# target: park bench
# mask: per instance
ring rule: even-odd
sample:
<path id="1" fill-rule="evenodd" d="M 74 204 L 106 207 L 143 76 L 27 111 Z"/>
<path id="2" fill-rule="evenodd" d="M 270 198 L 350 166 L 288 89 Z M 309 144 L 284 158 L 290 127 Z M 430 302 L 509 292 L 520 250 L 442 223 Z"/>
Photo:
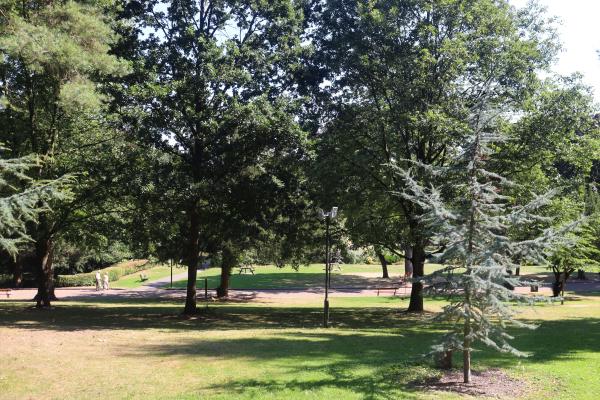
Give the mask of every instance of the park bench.
<path id="1" fill-rule="evenodd" d="M 140 281 L 147 281 L 149 279 L 147 274 L 145 272 L 141 272 L 140 275 Z"/>
<path id="2" fill-rule="evenodd" d="M 254 275 L 255 270 L 254 267 L 253 267 L 249 265 L 244 265 L 246 266 L 241 266 L 239 269 L 239 274 L 245 273 L 248 272 Z"/>
<path id="3" fill-rule="evenodd" d="M 377 288 L 377 295 L 378 297 L 380 295 L 380 291 L 392 291 L 393 289 L 393 294 L 395 297 L 397 292 L 400 288 L 398 287 L 379 287 L 381 288 Z"/>
<path id="4" fill-rule="evenodd" d="M 0 294 L 2 294 L 6 295 L 7 298 L 10 298 L 11 290 L 12 289 L 0 289 Z"/>

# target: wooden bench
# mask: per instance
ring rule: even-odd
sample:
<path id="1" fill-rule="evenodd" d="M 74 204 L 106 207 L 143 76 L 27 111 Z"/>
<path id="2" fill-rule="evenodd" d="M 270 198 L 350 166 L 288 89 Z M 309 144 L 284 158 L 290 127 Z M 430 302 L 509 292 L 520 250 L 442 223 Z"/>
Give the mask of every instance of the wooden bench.
<path id="1" fill-rule="evenodd" d="M 7 298 L 10 298 L 10 295 L 12 290 L 10 289 L 0 289 L 0 294 L 5 294 Z"/>
<path id="2" fill-rule="evenodd" d="M 254 267 L 250 266 L 241 266 L 239 269 L 239 274 L 242 274 L 244 272 L 250 272 L 253 276 L 255 271 Z"/>
<path id="3" fill-rule="evenodd" d="M 393 295 L 396 296 L 397 290 L 401 288 L 397 287 L 380 287 L 382 288 L 377 288 L 377 296 L 379 296 L 381 290 L 382 291 L 389 291 L 394 290 Z"/>

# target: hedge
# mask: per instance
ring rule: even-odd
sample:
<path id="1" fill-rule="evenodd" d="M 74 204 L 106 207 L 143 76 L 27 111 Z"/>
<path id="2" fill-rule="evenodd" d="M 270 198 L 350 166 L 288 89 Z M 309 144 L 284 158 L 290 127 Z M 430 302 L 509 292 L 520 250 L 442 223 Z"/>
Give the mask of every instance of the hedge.
<path id="1" fill-rule="evenodd" d="M 114 282 L 123 276 L 135 273 L 142 270 L 146 269 L 149 262 L 149 260 L 132 260 L 115 264 L 106 268 L 98 270 L 103 277 L 105 272 L 108 273 L 110 282 Z M 54 285 L 57 287 L 95 286 L 96 281 L 95 276 L 96 270 L 88 273 L 83 273 L 72 275 L 58 275 Z"/>

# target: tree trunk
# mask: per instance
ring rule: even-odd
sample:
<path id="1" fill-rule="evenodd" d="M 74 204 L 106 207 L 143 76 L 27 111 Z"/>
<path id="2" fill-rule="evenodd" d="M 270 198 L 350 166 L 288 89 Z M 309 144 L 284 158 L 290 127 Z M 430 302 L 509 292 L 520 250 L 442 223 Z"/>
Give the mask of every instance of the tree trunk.
<path id="1" fill-rule="evenodd" d="M 196 291 L 197 269 L 199 265 L 200 258 L 199 251 L 199 217 L 195 202 L 194 203 L 190 210 L 190 221 L 189 242 L 187 266 L 188 266 L 188 275 L 185 307 L 183 313 L 186 315 L 192 315 L 197 312 L 196 295 Z"/>
<path id="2" fill-rule="evenodd" d="M 423 301 L 423 283 L 420 281 L 413 281 L 412 285 L 410 301 L 407 311 L 410 312 L 423 312 L 424 308 Z M 413 246 L 412 251 L 413 278 L 419 278 L 424 276 L 425 250 L 423 245 L 418 244 Z"/>
<path id="3" fill-rule="evenodd" d="M 13 287 L 16 288 L 21 288 L 23 284 L 23 263 L 21 255 L 17 255 L 14 260 L 13 263 Z"/>
<path id="4" fill-rule="evenodd" d="M 516 267 L 515 276 L 520 276 L 520 267 Z"/>
<path id="5" fill-rule="evenodd" d="M 228 291 L 230 284 L 230 280 L 231 272 L 236 262 L 236 257 L 228 246 L 225 246 L 222 252 L 222 261 L 220 283 L 219 287 L 217 289 L 217 297 L 221 298 L 228 297 Z"/>
<path id="6" fill-rule="evenodd" d="M 470 383 L 471 379 L 471 340 L 470 336 L 471 332 L 471 319 L 470 315 L 471 311 L 471 291 L 470 282 L 467 281 L 464 288 L 465 296 L 464 304 L 465 310 L 465 317 L 463 335 L 463 371 L 464 383 Z M 471 274 L 470 268 L 468 266 L 466 274 L 469 275 Z"/>
<path id="7" fill-rule="evenodd" d="M 53 260 L 53 254 L 54 246 L 52 238 L 41 238 L 37 240 L 35 248 L 35 258 L 38 274 L 38 291 L 35 297 L 36 303 L 36 307 L 41 308 L 51 307 L 51 300 L 57 300 L 54 295 L 53 272 L 52 264 Z"/>
<path id="8" fill-rule="evenodd" d="M 385 257 L 382 253 L 381 251 L 377 251 L 376 253 L 378 257 L 382 267 L 382 278 L 390 279 L 389 278 L 388 265 L 387 261 Z"/>
<path id="9" fill-rule="evenodd" d="M 405 276 L 410 278 L 413 274 L 413 262 L 412 264 L 413 251 L 412 246 L 405 246 L 405 255 L 404 264 L 405 272 Z"/>
<path id="10" fill-rule="evenodd" d="M 470 383 L 471 379 L 471 358 L 470 349 L 467 348 L 463 350 L 463 371 L 464 383 Z M 469 340 L 465 340 L 465 345 L 470 345 Z"/>

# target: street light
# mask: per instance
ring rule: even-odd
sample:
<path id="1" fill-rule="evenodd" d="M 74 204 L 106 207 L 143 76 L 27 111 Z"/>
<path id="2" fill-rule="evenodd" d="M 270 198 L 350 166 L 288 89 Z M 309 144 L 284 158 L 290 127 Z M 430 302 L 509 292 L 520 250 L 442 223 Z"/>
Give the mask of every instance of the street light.
<path id="1" fill-rule="evenodd" d="M 331 220 L 336 218 L 338 211 L 338 207 L 332 207 L 331 211 L 325 213 L 322 209 L 318 209 L 319 219 L 325 220 L 326 226 L 326 255 L 325 278 L 325 291 L 324 308 L 324 312 L 323 327 L 326 328 L 328 327 L 329 317 L 329 304 L 328 295 L 330 283 L 330 229 L 329 229 Z"/>

